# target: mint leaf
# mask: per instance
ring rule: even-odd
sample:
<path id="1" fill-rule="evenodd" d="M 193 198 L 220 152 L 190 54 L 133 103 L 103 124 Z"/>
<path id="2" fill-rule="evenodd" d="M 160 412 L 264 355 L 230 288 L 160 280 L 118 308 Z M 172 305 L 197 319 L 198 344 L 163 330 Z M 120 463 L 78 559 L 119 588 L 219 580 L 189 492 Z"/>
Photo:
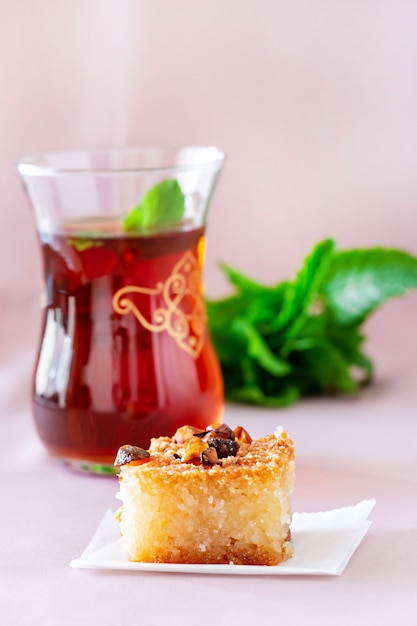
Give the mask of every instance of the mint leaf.
<path id="1" fill-rule="evenodd" d="M 123 220 L 123 228 L 127 231 L 139 231 L 146 232 L 158 230 L 165 230 L 179 225 L 183 218 L 185 211 L 185 197 L 178 183 L 174 178 L 160 182 L 146 192 L 138 204 L 127 214 Z"/>
<path id="2" fill-rule="evenodd" d="M 245 350 L 246 339 L 236 328 L 232 326 L 233 321 L 244 313 L 249 303 L 246 297 L 237 295 L 217 301 L 206 301 L 206 312 L 210 322 L 210 330 L 213 346 L 221 363 L 225 366 L 229 363 L 234 363 L 236 359 L 243 357 Z"/>
<path id="3" fill-rule="evenodd" d="M 316 301 L 324 279 L 328 272 L 333 257 L 333 253 L 335 246 L 334 241 L 330 239 L 326 239 L 315 246 L 312 251 L 306 258 L 302 268 L 297 275 L 293 283 L 288 285 L 285 295 L 283 305 L 271 327 L 269 332 L 275 332 L 289 325 L 293 326 L 288 332 L 292 335 L 296 335 L 299 328 L 308 313 L 309 309 Z"/>
<path id="4" fill-rule="evenodd" d="M 249 357 L 260 365 L 266 371 L 276 376 L 281 376 L 287 374 L 291 369 L 289 364 L 278 357 L 272 352 L 260 334 L 250 321 L 242 317 L 240 318 L 235 318 L 232 323 L 235 333 L 240 335 L 246 348 L 246 352 Z"/>
<path id="5" fill-rule="evenodd" d="M 223 328 L 235 318 L 241 314 L 244 314 L 251 302 L 251 299 L 244 295 L 239 294 L 216 301 L 206 300 L 206 311 L 211 320 L 211 323 L 213 327 Z"/>
<path id="6" fill-rule="evenodd" d="M 361 249 L 339 252 L 335 254 L 323 285 L 322 292 L 326 299 L 327 305 L 333 313 L 337 322 L 341 324 L 361 324 L 367 316 L 387 299 L 405 294 L 408 289 L 417 288 L 417 259 L 404 251 L 379 248 Z"/>
<path id="7" fill-rule="evenodd" d="M 277 395 L 266 395 L 259 387 L 254 385 L 232 390 L 227 397 L 230 401 L 248 404 L 260 405 L 268 407 L 281 408 L 291 405 L 299 399 L 299 393 L 296 387 L 289 385 L 282 389 L 280 391 Z"/>
<path id="8" fill-rule="evenodd" d="M 240 314 L 247 317 L 253 324 L 269 324 L 281 308 L 288 284 L 284 282 L 278 284 L 274 286 L 270 286 L 258 283 L 245 276 L 236 270 L 225 264 L 221 264 L 221 267 L 231 283 L 237 288 L 238 293 L 234 296 L 215 301 L 206 301 L 206 305 L 213 324 L 220 325 L 229 323 L 232 318 Z"/>
<path id="9" fill-rule="evenodd" d="M 220 266 L 231 284 L 235 286 L 239 291 L 241 293 L 247 295 L 253 295 L 269 293 L 273 292 L 275 288 L 256 282 L 234 269 L 230 266 L 222 263 Z"/>
<path id="10" fill-rule="evenodd" d="M 67 239 L 67 243 L 75 248 L 77 251 L 82 252 L 93 247 L 100 247 L 104 245 L 104 242 L 88 238 L 92 233 L 85 234 L 80 234 L 79 237 Z"/>
<path id="11" fill-rule="evenodd" d="M 309 393 L 329 393 L 338 392 L 351 393 L 358 390 L 358 384 L 353 377 L 350 371 L 350 363 L 338 349 L 329 340 L 321 339 L 321 341 L 312 342 L 309 347 L 306 343 L 303 348 L 299 345 L 297 350 L 299 367 L 302 367 L 303 371 L 307 373 L 309 378 Z"/>

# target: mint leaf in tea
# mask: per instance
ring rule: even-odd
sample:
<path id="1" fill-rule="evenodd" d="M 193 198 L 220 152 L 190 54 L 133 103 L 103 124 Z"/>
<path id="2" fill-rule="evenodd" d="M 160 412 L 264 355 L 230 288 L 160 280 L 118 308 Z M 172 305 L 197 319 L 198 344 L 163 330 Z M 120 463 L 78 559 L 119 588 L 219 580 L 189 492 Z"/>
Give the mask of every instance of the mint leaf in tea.
<path id="1" fill-rule="evenodd" d="M 164 230 L 172 228 L 180 224 L 183 218 L 185 211 L 185 197 L 178 182 L 174 179 L 169 179 L 158 183 L 146 192 L 138 204 L 130 210 L 123 220 L 123 226 L 126 231 L 140 231 L 144 233 L 159 230 Z"/>

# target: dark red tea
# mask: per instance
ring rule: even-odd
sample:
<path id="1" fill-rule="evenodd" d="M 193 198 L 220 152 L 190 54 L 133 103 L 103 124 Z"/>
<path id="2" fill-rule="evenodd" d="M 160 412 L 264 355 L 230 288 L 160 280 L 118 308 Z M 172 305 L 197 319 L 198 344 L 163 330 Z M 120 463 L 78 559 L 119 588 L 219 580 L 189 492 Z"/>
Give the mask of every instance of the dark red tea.
<path id="1" fill-rule="evenodd" d="M 42 337 L 34 380 L 33 402 L 35 422 L 41 438 L 51 453 L 81 466 L 83 461 L 100 464 L 112 463 L 119 446 L 128 443 L 147 448 L 151 437 L 173 434 L 178 426 L 188 423 L 203 428 L 220 418 L 223 406 L 223 391 L 220 371 L 215 354 L 207 336 L 201 278 L 205 240 L 202 228 L 141 237 L 117 233 L 110 223 L 104 235 L 82 232 L 74 226 L 62 234 L 40 234 L 45 271 L 46 299 Z"/>

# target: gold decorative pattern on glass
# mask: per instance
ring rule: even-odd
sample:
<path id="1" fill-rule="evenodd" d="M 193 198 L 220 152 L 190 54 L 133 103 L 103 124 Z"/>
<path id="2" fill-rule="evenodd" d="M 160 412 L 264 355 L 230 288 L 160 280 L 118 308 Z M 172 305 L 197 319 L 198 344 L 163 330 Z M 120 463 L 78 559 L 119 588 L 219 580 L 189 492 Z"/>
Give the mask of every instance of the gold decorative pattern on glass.
<path id="1" fill-rule="evenodd" d="M 165 282 L 158 282 L 154 288 L 149 288 L 132 285 L 125 286 L 116 292 L 112 302 L 115 312 L 121 315 L 133 314 L 141 325 L 149 331 L 157 333 L 166 331 L 176 342 L 179 347 L 195 358 L 199 356 L 205 340 L 206 320 L 204 301 L 202 293 L 201 270 L 197 260 L 191 252 L 187 252 L 174 267 L 171 274 Z M 155 298 L 156 302 L 161 303 L 152 312 L 151 319 L 147 319 L 134 300 L 135 293 Z"/>

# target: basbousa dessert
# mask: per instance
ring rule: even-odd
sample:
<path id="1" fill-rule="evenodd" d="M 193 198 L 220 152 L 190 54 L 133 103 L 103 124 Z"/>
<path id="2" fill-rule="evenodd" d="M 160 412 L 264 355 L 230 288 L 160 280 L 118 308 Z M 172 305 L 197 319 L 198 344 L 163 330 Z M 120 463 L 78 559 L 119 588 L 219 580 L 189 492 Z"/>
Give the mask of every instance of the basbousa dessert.
<path id="1" fill-rule="evenodd" d="M 259 565 L 276 565 L 292 556 L 293 550 L 290 533 L 291 513 L 290 495 L 294 482 L 294 443 L 282 429 L 254 441 L 245 429 L 239 426 L 233 430 L 225 424 L 209 427 L 204 431 L 188 426 L 180 427 L 172 437 L 153 438 L 148 451 L 131 445 L 121 446 L 114 464 L 120 467 L 118 496 L 123 503 L 117 514 L 125 548 L 130 561 L 168 563 L 201 563 Z"/>

